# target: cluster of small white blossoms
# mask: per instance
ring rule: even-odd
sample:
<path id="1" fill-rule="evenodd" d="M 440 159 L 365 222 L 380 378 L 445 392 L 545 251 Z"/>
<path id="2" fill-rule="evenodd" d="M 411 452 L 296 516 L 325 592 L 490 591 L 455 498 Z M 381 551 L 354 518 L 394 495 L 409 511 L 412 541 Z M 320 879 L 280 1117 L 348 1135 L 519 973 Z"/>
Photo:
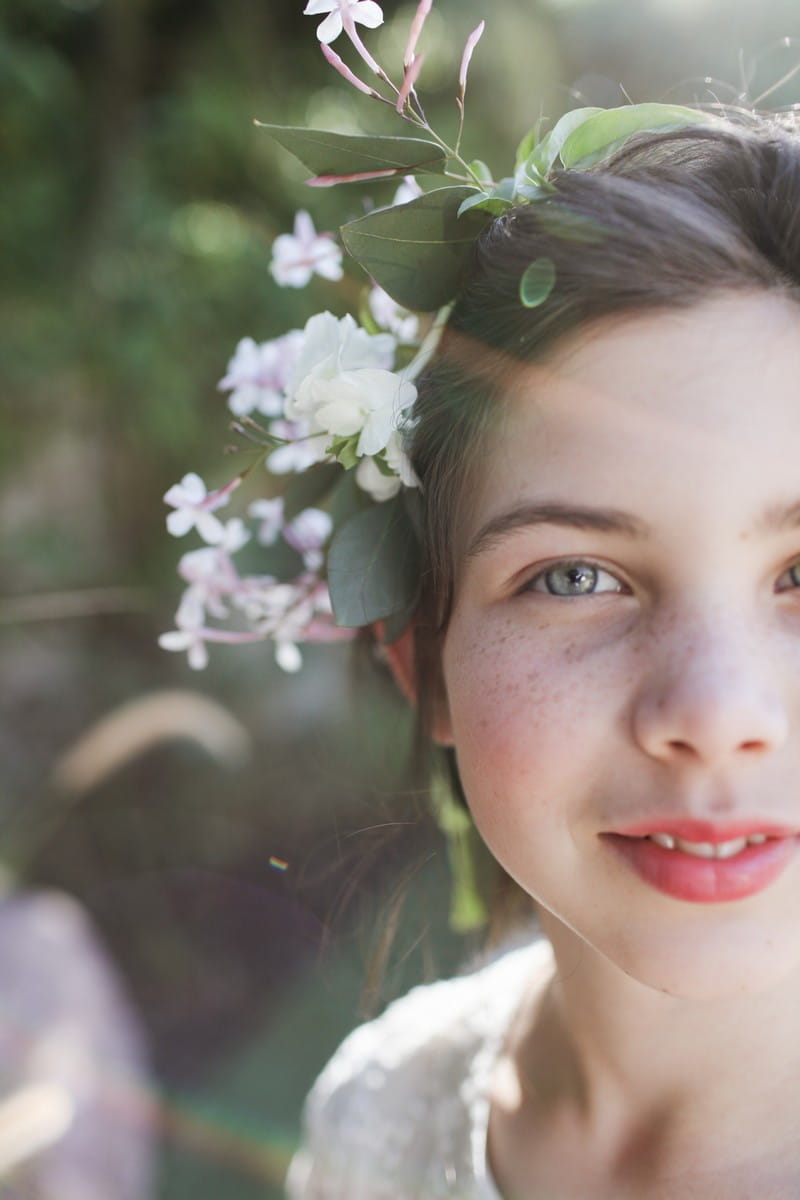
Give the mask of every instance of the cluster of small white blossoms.
<path id="1" fill-rule="evenodd" d="M 350 314 L 339 319 L 327 311 L 312 316 L 304 328 L 260 344 L 248 336 L 239 342 L 218 388 L 229 393 L 228 406 L 238 420 L 258 421 L 274 446 L 265 458 L 271 476 L 302 472 L 317 464 L 334 461 L 333 448 L 348 443 L 356 483 L 376 504 L 417 483 L 403 448 L 403 435 L 417 392 L 411 380 L 393 368 L 398 345 L 416 345 L 418 318 L 400 308 L 376 286 L 369 293 L 369 309 L 376 333 L 361 327 Z M 252 530 L 238 516 L 223 522 L 216 513 L 228 503 L 243 476 L 210 493 L 199 475 L 190 472 L 163 497 L 172 510 L 167 517 L 168 532 L 179 538 L 194 530 L 206 545 L 182 555 L 177 569 L 186 586 L 176 614 L 176 628 L 158 639 L 163 649 L 187 652 L 190 667 L 202 670 L 208 663 L 208 643 L 245 643 L 268 638 L 274 641 L 276 661 L 286 671 L 297 671 L 303 663 L 297 643 L 351 638 L 354 631 L 335 626 L 324 576 L 325 547 L 332 533 L 331 516 L 320 509 L 309 507 L 287 522 L 282 498 L 256 499 L 248 507 Z M 342 276 L 342 253 L 330 234 L 317 233 L 307 212 L 296 214 L 293 234 L 279 235 L 274 244 L 270 272 L 281 286 L 304 287 L 315 274 L 334 281 Z M 280 538 L 300 556 L 304 570 L 290 582 L 240 572 L 233 557 L 254 538 L 262 546 L 274 546 Z M 392 202 L 403 203 L 420 193 L 414 180 L 405 180 Z"/>

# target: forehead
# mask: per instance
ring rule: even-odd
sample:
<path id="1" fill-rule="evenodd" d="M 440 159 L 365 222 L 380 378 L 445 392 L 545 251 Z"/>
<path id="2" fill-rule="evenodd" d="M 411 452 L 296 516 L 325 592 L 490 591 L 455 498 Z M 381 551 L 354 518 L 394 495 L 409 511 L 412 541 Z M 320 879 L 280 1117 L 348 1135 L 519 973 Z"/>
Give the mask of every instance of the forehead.
<path id="1" fill-rule="evenodd" d="M 628 507 L 632 497 L 638 509 L 654 509 L 672 502 L 688 516 L 700 502 L 722 501 L 734 515 L 772 489 L 776 503 L 785 491 L 800 492 L 800 304 L 777 293 L 725 294 L 680 311 L 660 311 L 599 321 L 559 344 L 545 363 L 524 368 L 513 382 L 491 432 L 468 524 L 474 527 L 515 502 L 553 496 Z"/>

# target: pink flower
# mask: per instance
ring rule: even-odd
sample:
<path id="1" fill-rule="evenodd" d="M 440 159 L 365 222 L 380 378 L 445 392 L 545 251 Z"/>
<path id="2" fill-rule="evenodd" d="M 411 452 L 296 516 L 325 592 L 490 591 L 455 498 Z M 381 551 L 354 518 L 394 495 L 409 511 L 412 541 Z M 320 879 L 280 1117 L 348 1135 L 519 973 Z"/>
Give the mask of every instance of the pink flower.
<path id="1" fill-rule="evenodd" d="M 227 367 L 227 372 L 218 385 L 219 389 L 232 391 L 227 404 L 235 416 L 245 416 L 255 410 L 269 416 L 279 416 L 283 411 L 283 394 L 302 341 L 302 332 L 294 329 L 282 337 L 258 344 L 251 338 L 247 337 L 240 340 Z"/>
<path id="2" fill-rule="evenodd" d="M 317 28 L 317 36 L 320 42 L 331 44 L 349 24 L 352 28 L 353 22 L 359 22 L 369 28 L 376 28 L 383 23 L 383 14 L 379 5 L 372 0 L 309 0 L 304 10 L 305 15 L 329 14 Z"/>
<path id="3" fill-rule="evenodd" d="M 220 521 L 213 514 L 214 510 L 228 503 L 230 493 L 241 481 L 237 478 L 231 485 L 208 494 L 202 480 L 196 473 L 187 473 L 179 484 L 174 485 L 164 494 L 164 501 L 175 509 L 167 518 L 167 528 L 172 535 L 178 537 L 183 536 L 195 527 L 206 542 L 213 544 L 221 542 L 226 534 Z"/>
<path id="4" fill-rule="evenodd" d="M 336 281 L 343 277 L 342 253 L 329 233 L 318 234 L 308 213 L 301 209 L 296 213 L 293 234 L 283 234 L 277 237 L 273 244 L 270 268 L 273 277 L 280 286 L 305 287 L 315 273 L 325 278 Z"/>

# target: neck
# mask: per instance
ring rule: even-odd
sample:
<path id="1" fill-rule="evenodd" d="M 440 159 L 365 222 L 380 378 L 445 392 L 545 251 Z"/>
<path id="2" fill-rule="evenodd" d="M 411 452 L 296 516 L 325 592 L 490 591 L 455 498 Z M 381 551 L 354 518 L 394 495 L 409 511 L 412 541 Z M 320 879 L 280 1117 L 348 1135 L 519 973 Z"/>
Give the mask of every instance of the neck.
<path id="1" fill-rule="evenodd" d="M 519 1043 L 516 1055 L 521 1086 L 538 1115 L 578 1123 L 588 1144 L 606 1148 L 609 1159 L 624 1158 L 636 1146 L 652 1170 L 657 1164 L 702 1163 L 705 1170 L 753 1154 L 786 1162 L 797 1142 L 797 1094 L 800 1078 L 800 977 L 793 975 L 762 993 L 693 1001 L 666 995 L 632 979 L 551 917 L 543 921 L 554 947 L 557 966 L 554 981 Z"/>

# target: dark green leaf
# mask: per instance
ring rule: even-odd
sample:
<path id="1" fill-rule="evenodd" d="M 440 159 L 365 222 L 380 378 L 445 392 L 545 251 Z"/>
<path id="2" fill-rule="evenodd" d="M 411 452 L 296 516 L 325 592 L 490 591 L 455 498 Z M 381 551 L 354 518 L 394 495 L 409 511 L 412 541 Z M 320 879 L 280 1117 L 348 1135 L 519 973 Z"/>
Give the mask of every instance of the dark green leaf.
<path id="1" fill-rule="evenodd" d="M 290 520 L 306 508 L 318 506 L 319 502 L 333 487 L 342 474 L 341 467 L 337 464 L 319 464 L 293 476 L 284 493 L 284 519 Z"/>
<path id="2" fill-rule="evenodd" d="M 416 596 L 420 569 L 420 551 L 402 498 L 399 494 L 393 500 L 373 505 L 356 514 L 335 532 L 329 549 L 327 567 L 329 587 L 336 623 L 346 627 L 360 627 L 391 616 L 408 608 Z"/>
<path id="3" fill-rule="evenodd" d="M 538 307 L 547 299 L 554 287 L 556 278 L 555 267 L 551 259 L 543 257 L 533 261 L 523 274 L 520 283 L 520 298 L 524 306 L 530 308 Z"/>
<path id="4" fill-rule="evenodd" d="M 406 204 L 378 210 L 342 227 L 341 233 L 346 249 L 399 305 L 414 311 L 431 311 L 441 307 L 453 298 L 476 238 L 488 221 L 487 214 L 467 213 L 459 219 L 458 211 L 462 202 L 476 193 L 470 187 L 447 187 L 425 194 Z"/>
<path id="5" fill-rule="evenodd" d="M 445 159 L 444 151 L 434 143 L 423 139 L 391 136 L 348 135 L 299 127 L 279 126 L 258 122 L 259 127 L 267 130 L 282 146 L 293 154 L 317 176 L 352 174 L 393 169 L 410 174 L 422 167 L 434 171 L 443 166 Z"/>
<path id="6" fill-rule="evenodd" d="M 662 131 L 707 123 L 712 119 L 703 112 L 681 106 L 652 103 L 626 106 L 600 111 L 583 121 L 563 142 L 560 152 L 564 167 L 583 169 L 608 156 L 635 133 Z"/>

